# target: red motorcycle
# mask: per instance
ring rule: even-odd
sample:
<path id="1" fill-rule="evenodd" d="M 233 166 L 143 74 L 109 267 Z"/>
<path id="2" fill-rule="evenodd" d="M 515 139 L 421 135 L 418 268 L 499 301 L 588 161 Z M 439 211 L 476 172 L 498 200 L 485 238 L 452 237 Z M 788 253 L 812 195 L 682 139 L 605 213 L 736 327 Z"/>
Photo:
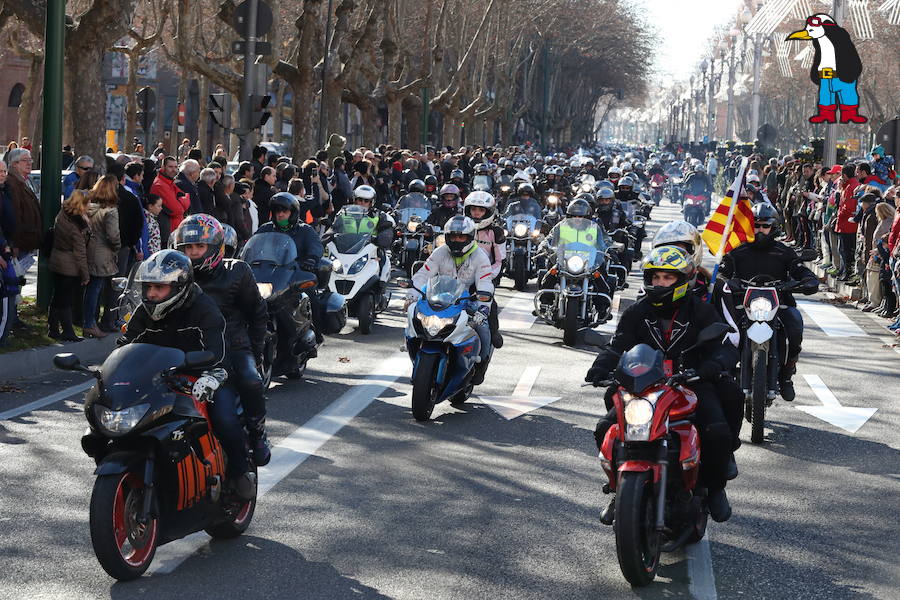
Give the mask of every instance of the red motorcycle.
<path id="1" fill-rule="evenodd" d="M 655 206 L 658 206 L 662 200 L 666 177 L 660 174 L 654 174 L 651 179 L 650 188 L 651 186 L 651 197 Z"/>
<path id="2" fill-rule="evenodd" d="M 657 572 L 661 552 L 671 552 L 686 544 L 698 542 L 705 534 L 708 517 L 705 488 L 698 486 L 701 452 L 699 434 L 691 419 L 697 405 L 696 395 L 683 384 L 698 380 L 693 370 L 672 374 L 670 361 L 665 361 L 663 353 L 645 344 L 639 344 L 621 356 L 613 381 L 599 382 L 599 386 L 618 385 L 613 397 L 618 417 L 604 438 L 600 455 L 601 465 L 608 479 L 603 493 L 616 492 L 614 526 L 618 561 L 625 578 L 634 586 L 645 586 L 652 582 Z M 726 324 L 713 324 L 699 332 L 697 344 L 685 352 L 722 336 L 730 329 Z M 589 333 L 586 341 L 591 344 Z"/>

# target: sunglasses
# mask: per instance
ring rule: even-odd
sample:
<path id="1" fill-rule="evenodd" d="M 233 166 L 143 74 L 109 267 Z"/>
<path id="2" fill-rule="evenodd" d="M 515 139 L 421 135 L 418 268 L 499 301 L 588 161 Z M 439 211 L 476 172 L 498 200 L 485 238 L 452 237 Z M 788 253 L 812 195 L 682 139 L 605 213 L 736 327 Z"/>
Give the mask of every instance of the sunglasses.
<path id="1" fill-rule="evenodd" d="M 815 27 L 829 25 L 835 25 L 833 22 L 827 21 L 815 16 L 810 16 L 806 21 L 807 25 L 813 26 Z"/>
<path id="2" fill-rule="evenodd" d="M 772 229 L 772 225 L 770 224 L 755 224 L 753 229 L 764 230 L 768 230 Z"/>

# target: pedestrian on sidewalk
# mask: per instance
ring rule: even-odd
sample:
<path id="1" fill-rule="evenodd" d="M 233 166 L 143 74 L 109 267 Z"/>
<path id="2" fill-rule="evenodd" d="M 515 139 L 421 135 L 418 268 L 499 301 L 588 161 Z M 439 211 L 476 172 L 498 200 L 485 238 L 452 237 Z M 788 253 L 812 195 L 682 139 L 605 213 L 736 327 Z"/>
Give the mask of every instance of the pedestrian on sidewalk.
<path id="1" fill-rule="evenodd" d="M 58 213 L 54 222 L 53 244 L 48 266 L 53 275 L 54 287 L 48 315 L 48 334 L 51 338 L 67 341 L 82 341 L 83 338 L 76 335 L 73 325 L 75 303 L 80 296 L 80 288 L 87 285 L 90 280 L 87 255 L 87 247 L 92 233 L 87 217 L 89 202 L 89 196 L 82 190 L 73 190 Z"/>
<path id="2" fill-rule="evenodd" d="M 121 240 L 119 228 L 117 182 L 115 175 L 106 175 L 96 183 L 90 195 L 90 204 L 88 210 L 88 217 L 92 233 L 87 249 L 87 259 L 90 279 L 84 294 L 83 319 L 84 323 L 83 331 L 87 335 L 100 339 L 107 335 L 97 325 L 100 298 L 107 284 L 118 271 L 118 253 L 121 247 Z M 106 312 L 112 318 L 111 307 L 107 295 Z"/>
<path id="3" fill-rule="evenodd" d="M 878 223 L 873 235 L 873 246 L 866 264 L 866 280 L 869 293 L 868 298 L 868 304 L 863 307 L 863 312 L 882 311 L 887 307 L 887 301 L 891 297 L 890 278 L 881 276 L 887 269 L 887 261 L 889 257 L 886 247 L 887 239 L 897 210 L 888 201 L 876 204 L 875 213 Z"/>
<path id="4" fill-rule="evenodd" d="M 859 183 L 855 176 L 856 170 L 853 165 L 843 165 L 840 185 L 840 199 L 836 218 L 835 231 L 838 235 L 842 265 L 842 269 L 835 277 L 840 281 L 852 281 L 855 276 L 855 256 L 857 225 L 851 219 L 856 212 L 857 201 L 854 194 Z"/>

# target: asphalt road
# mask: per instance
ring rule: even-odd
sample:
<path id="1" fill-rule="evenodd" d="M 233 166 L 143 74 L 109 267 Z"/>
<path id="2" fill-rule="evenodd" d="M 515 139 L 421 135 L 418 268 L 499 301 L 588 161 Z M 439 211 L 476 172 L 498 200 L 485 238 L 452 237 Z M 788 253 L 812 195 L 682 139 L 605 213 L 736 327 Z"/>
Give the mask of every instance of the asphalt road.
<path id="1" fill-rule="evenodd" d="M 529 302 L 531 294 L 514 292 L 505 279 L 498 293 L 506 345 L 494 355 L 487 381 L 475 391 L 482 396 L 528 396 L 550 402 L 510 419 L 476 397 L 461 410 L 440 404 L 431 423 L 416 423 L 409 412 L 409 361 L 401 352 L 403 319 L 396 299 L 368 337 L 351 329 L 328 339 L 301 382 L 282 381 L 270 391 L 269 423 L 276 459 L 261 479 L 268 484 L 248 533 L 234 541 L 214 542 L 204 535 L 161 548 L 149 574 L 134 583 L 116 583 L 103 572 L 92 553 L 87 522 L 93 463 L 78 447 L 84 424 L 79 393 L 0 423 L 0 598 L 208 598 L 585 599 L 618 598 L 900 598 L 898 519 L 900 437 L 892 426 L 897 420 L 898 350 L 883 345 L 878 322 L 854 310 L 830 305 L 824 293 L 811 297 L 820 324 L 806 314 L 806 338 L 796 380 L 797 398 L 792 405 L 779 400 L 770 411 L 766 443 L 750 445 L 748 429 L 737 458 L 741 474 L 727 489 L 735 512 L 730 522 L 710 526 L 708 541 L 666 556 L 654 585 L 633 590 L 619 573 L 612 530 L 599 524 L 598 513 L 609 499 L 600 492 L 604 480 L 590 433 L 603 406 L 599 391 L 579 387 L 594 352 L 563 346 L 561 332 L 515 311 Z M 84 381 L 81 376 L 49 371 L 7 383 L 0 395 L 0 414 Z M 803 376 L 817 376 L 842 406 L 878 409 L 854 434 L 796 408 L 824 405 Z M 653 229 L 678 213 L 666 202 L 653 214 Z M 619 308 L 633 297 L 639 281 L 634 275 Z"/>

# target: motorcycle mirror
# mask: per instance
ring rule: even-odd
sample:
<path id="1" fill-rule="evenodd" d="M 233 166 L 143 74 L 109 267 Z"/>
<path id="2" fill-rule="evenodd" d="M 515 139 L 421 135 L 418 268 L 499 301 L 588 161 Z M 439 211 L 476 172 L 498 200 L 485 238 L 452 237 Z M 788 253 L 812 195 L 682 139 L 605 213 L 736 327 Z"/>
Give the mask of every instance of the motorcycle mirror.
<path id="1" fill-rule="evenodd" d="M 112 280 L 112 288 L 117 292 L 122 292 L 126 289 L 127 285 L 127 278 L 123 277 L 114 277 Z"/>
<path id="2" fill-rule="evenodd" d="M 412 288 L 412 282 L 409 278 L 405 278 L 401 277 L 402 278 L 397 278 L 396 282 L 399 288 L 408 289 Z"/>
<path id="3" fill-rule="evenodd" d="M 215 354 L 208 350 L 203 350 L 201 351 L 193 351 L 186 353 L 183 366 L 187 368 L 199 368 L 213 365 L 216 358 Z"/>
<path id="4" fill-rule="evenodd" d="M 484 303 L 491 302 L 493 298 L 493 294 L 489 292 L 478 292 L 476 295 L 477 300 Z"/>
<path id="5" fill-rule="evenodd" d="M 73 353 L 61 353 L 54 356 L 53 361 L 54 366 L 62 370 L 81 370 L 82 367 L 80 363 L 80 359 Z"/>
<path id="6" fill-rule="evenodd" d="M 721 338 L 726 334 L 733 331 L 732 327 L 730 325 L 723 323 L 713 323 L 704 328 L 699 332 L 696 345 L 700 345 Z"/>
<path id="7" fill-rule="evenodd" d="M 391 212 L 393 209 L 389 204 L 385 203 L 384 202 L 381 206 L 381 209 L 386 212 Z"/>
<path id="8" fill-rule="evenodd" d="M 576 333 L 576 340 L 578 340 L 584 345 L 599 347 L 604 347 L 608 345 L 611 340 L 610 336 L 589 328 L 581 328 Z"/>

